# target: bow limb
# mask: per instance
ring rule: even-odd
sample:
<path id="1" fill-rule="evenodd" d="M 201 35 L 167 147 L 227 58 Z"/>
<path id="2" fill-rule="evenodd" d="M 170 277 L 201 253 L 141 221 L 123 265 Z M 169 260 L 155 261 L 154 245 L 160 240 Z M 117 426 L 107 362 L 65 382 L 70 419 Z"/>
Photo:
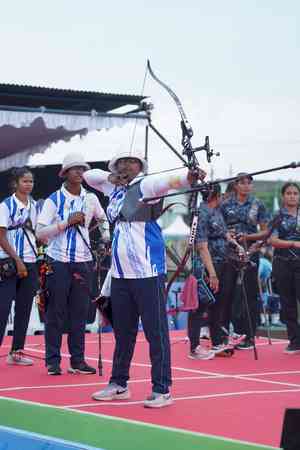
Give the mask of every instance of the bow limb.
<path id="1" fill-rule="evenodd" d="M 194 151 L 191 141 L 193 134 L 192 128 L 188 120 L 180 100 L 173 90 L 165 83 L 157 77 L 153 71 L 148 59 L 147 64 L 148 70 L 152 78 L 166 90 L 174 101 L 180 114 L 181 120 L 182 139 L 183 153 L 187 158 L 187 166 L 191 171 L 200 167 Z M 167 284 L 166 294 L 167 296 L 172 284 L 179 274 L 184 268 L 187 262 L 193 248 L 195 237 L 195 231 L 197 227 L 198 219 L 196 211 L 198 200 L 198 193 L 193 193 L 190 200 L 190 207 L 192 214 L 192 219 L 191 234 L 189 240 L 188 246 L 182 259 L 179 263 L 177 269 Z M 196 184 L 196 180 L 192 185 L 193 188 Z"/>
<path id="2" fill-rule="evenodd" d="M 167 284 L 166 290 L 165 292 L 167 297 L 171 287 L 173 283 L 181 272 L 183 271 L 187 263 L 189 257 L 191 253 L 192 248 L 189 246 L 188 246 L 182 259 L 178 265 L 176 270 L 174 273 L 171 277 Z"/>
<path id="3" fill-rule="evenodd" d="M 184 148 L 183 154 L 186 154 L 188 159 L 188 167 L 192 169 L 200 166 L 197 159 L 195 156 L 195 152 L 201 151 L 205 151 L 206 153 L 207 162 L 211 163 L 211 159 L 213 155 L 219 156 L 219 153 L 214 153 L 213 149 L 211 149 L 209 141 L 209 136 L 205 136 L 205 145 L 193 149 L 191 142 L 191 138 L 193 137 L 193 130 L 188 120 L 184 110 L 181 102 L 178 97 L 175 93 L 166 83 L 159 79 L 155 73 L 154 73 L 149 60 L 147 60 L 147 69 L 154 80 L 159 84 L 167 91 L 174 101 L 179 111 L 181 118 L 182 140 L 182 144 Z"/>
<path id="4" fill-rule="evenodd" d="M 172 89 L 164 82 L 157 77 L 153 71 L 153 70 L 148 59 L 147 62 L 147 67 L 150 74 L 153 79 L 159 84 L 167 91 L 174 101 L 179 111 L 181 118 L 184 123 L 186 129 L 190 138 L 193 136 L 193 131 L 189 123 L 181 102 L 178 97 Z"/>
<path id="5" fill-rule="evenodd" d="M 179 266 L 180 266 L 181 262 L 181 258 L 180 257 L 174 248 L 173 248 L 171 244 L 170 247 L 167 243 L 166 247 L 166 251 L 167 255 L 172 262 L 176 265 L 176 271 Z M 188 268 L 182 267 L 182 268 L 180 271 L 186 276 L 187 276 L 191 273 L 190 272 Z"/>
<path id="6" fill-rule="evenodd" d="M 191 126 L 188 120 L 184 110 L 181 102 L 178 97 L 172 89 L 164 82 L 157 77 L 153 71 L 153 70 L 148 59 L 147 64 L 148 70 L 152 78 L 165 89 L 174 101 L 180 114 L 181 120 L 182 138 L 183 154 L 187 155 L 187 160 L 188 160 L 187 164 L 188 168 L 193 169 L 197 168 L 199 165 L 194 153 L 194 151 L 191 143 L 191 139 L 193 135 L 193 131 Z"/>

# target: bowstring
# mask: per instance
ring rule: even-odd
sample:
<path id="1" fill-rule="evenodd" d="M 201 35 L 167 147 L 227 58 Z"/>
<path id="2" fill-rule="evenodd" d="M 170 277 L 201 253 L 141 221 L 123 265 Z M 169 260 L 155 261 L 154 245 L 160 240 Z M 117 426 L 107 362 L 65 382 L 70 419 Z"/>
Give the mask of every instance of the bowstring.
<path id="1" fill-rule="evenodd" d="M 135 143 L 136 134 L 137 124 L 137 118 L 135 118 L 132 134 L 130 146 L 130 154 L 134 153 L 133 152 L 133 147 Z M 145 95 L 144 94 L 145 87 L 148 74 L 148 68 L 146 64 L 146 66 L 143 81 L 141 90 L 140 95 L 141 96 Z"/>

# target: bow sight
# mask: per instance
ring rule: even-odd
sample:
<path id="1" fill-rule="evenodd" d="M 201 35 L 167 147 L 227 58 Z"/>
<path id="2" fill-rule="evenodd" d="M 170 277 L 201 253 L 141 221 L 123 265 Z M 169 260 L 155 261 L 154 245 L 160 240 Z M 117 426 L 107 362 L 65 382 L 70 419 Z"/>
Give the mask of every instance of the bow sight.
<path id="1" fill-rule="evenodd" d="M 194 148 L 193 151 L 194 153 L 200 151 L 204 151 L 206 152 L 207 162 L 210 163 L 213 156 L 220 156 L 220 153 L 218 152 L 214 152 L 214 150 L 210 148 L 209 136 L 206 136 L 205 139 L 205 144 L 202 146 Z"/>

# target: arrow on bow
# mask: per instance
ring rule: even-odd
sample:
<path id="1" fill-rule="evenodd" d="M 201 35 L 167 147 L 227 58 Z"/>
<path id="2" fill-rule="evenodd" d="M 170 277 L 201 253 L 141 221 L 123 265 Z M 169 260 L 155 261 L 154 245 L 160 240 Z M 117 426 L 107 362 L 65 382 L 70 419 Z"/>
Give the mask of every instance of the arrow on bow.
<path id="1" fill-rule="evenodd" d="M 182 190 L 175 192 L 159 196 L 151 197 L 146 197 L 141 200 L 146 203 L 150 201 L 158 200 L 164 198 L 171 197 L 179 195 L 188 194 L 192 194 L 196 192 L 206 192 L 210 190 L 212 186 L 222 183 L 228 183 L 233 181 L 237 181 L 242 176 L 238 175 L 233 177 L 220 179 L 212 181 L 204 182 L 195 186 L 190 189 Z M 253 172 L 247 172 L 247 176 L 254 176 L 262 174 L 269 173 L 276 171 L 288 169 L 295 169 L 300 167 L 300 161 L 296 162 L 295 161 L 285 165 Z"/>

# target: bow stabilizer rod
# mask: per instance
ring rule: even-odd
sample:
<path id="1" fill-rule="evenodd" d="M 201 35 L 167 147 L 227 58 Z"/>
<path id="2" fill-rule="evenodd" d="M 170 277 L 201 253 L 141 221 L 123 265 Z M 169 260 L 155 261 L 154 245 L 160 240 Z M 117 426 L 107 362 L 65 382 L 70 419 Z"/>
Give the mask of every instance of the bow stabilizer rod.
<path id="1" fill-rule="evenodd" d="M 238 180 L 239 176 L 234 176 L 236 177 L 231 177 L 217 180 L 213 181 L 204 182 L 200 184 L 193 188 L 179 191 L 161 196 L 153 197 L 147 197 L 141 200 L 146 203 L 150 201 L 158 200 L 162 198 L 170 197 L 178 195 L 187 194 L 206 191 L 212 186 L 216 184 L 229 182 Z M 247 173 L 247 176 L 254 176 L 272 172 L 281 170 L 290 169 L 294 169 L 300 167 L 300 161 L 296 162 L 292 162 L 289 164 L 269 169 Z"/>

